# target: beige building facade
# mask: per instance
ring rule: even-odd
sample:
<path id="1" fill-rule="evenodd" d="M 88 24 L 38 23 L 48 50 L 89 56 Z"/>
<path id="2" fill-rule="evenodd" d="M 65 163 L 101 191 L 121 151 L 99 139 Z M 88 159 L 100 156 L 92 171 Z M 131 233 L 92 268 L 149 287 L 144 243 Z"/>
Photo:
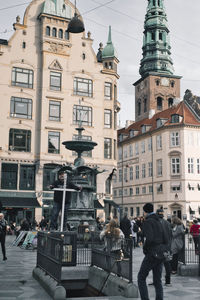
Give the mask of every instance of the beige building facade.
<path id="1" fill-rule="evenodd" d="M 86 165 L 98 165 L 100 170 L 107 170 L 97 176 L 97 196 L 103 205 L 104 196 L 111 197 L 111 192 L 106 191 L 106 179 L 116 166 L 117 116 L 120 107 L 117 97 L 117 81 L 119 77 L 117 73 L 118 60 L 114 52 L 110 53 L 101 44 L 97 56 L 92 47 L 93 41 L 90 33 L 71 34 L 67 32 L 68 24 L 74 14 L 74 5 L 69 1 L 34 0 L 27 6 L 22 23 L 18 16 L 14 25 L 15 32 L 9 40 L 0 40 L 0 75 L 1 95 L 0 126 L 1 137 L 0 146 L 0 184 L 0 199 L 10 219 L 18 221 L 23 217 L 40 220 L 43 213 L 49 216 L 53 194 L 49 190 L 49 185 L 56 177 L 55 169 L 64 164 L 72 164 L 75 158 L 74 153 L 64 148 L 61 142 L 78 138 L 76 128 L 81 122 L 85 130 L 83 134 L 85 139 L 92 140 L 99 144 L 92 152 L 84 153 Z M 108 42 L 113 47 L 110 28 Z"/>

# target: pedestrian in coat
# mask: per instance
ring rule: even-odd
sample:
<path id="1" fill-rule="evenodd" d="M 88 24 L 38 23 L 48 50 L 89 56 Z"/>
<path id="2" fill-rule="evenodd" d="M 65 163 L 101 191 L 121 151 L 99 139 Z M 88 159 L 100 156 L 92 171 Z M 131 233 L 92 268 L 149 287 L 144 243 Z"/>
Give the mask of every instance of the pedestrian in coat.
<path id="1" fill-rule="evenodd" d="M 190 232 L 192 235 L 195 247 L 195 252 L 198 256 L 199 252 L 198 252 L 199 250 L 199 246 L 200 230 L 200 224 L 198 224 L 198 222 L 195 218 L 193 221 L 193 224 L 190 229 Z"/>
<path id="2" fill-rule="evenodd" d="M 2 250 L 3 258 L 4 261 L 7 260 L 6 254 L 5 243 L 6 235 L 7 227 L 7 223 L 5 219 L 4 218 L 4 214 L 2 213 L 0 213 L 0 241 Z"/>
<path id="3" fill-rule="evenodd" d="M 120 223 L 120 228 L 122 231 L 125 237 L 124 254 L 125 257 L 128 258 L 129 258 L 131 249 L 132 249 L 132 237 L 131 226 L 131 222 L 128 218 L 127 214 L 125 213 L 123 218 Z"/>
<path id="4" fill-rule="evenodd" d="M 171 245 L 172 259 L 171 264 L 172 270 L 172 274 L 176 274 L 177 273 L 178 263 L 178 258 L 181 251 L 183 247 L 184 243 L 184 233 L 185 235 L 184 227 L 181 220 L 177 217 L 176 216 L 172 218 L 172 241 Z"/>

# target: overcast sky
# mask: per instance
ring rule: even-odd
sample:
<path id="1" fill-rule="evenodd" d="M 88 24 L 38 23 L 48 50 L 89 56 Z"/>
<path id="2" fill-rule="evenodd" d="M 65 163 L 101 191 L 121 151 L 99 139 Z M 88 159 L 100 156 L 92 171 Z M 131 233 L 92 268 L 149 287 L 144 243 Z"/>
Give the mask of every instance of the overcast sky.
<path id="1" fill-rule="evenodd" d="M 132 84 L 140 78 L 139 73 L 139 67 L 142 56 L 142 46 L 144 19 L 148 1 L 144 0 L 77 0 L 77 6 L 84 20 L 86 31 L 90 31 L 94 40 L 94 48 L 96 52 L 101 41 L 105 45 L 107 41 L 108 31 L 108 26 L 112 25 L 112 39 L 115 47 L 118 53 L 118 57 L 120 61 L 118 71 L 120 78 L 118 87 L 118 97 L 121 104 L 120 121 L 121 126 L 124 126 L 126 120 L 134 120 L 134 88 Z M 164 0 L 168 19 L 168 27 L 170 31 L 170 35 L 172 56 L 175 71 L 175 75 L 183 76 L 181 83 L 181 100 L 186 89 L 191 89 L 192 93 L 200 96 L 200 4 L 200 0 Z M 12 25 L 15 21 L 17 15 L 20 15 L 22 20 L 25 9 L 27 5 L 21 5 L 22 4 L 32 2 L 25 0 L 0 0 L 0 38 L 7 39 L 13 34 Z M 97 9 L 91 10 L 107 2 L 108 4 Z M 11 8 L 6 8 L 13 5 L 20 5 L 15 7 Z"/>

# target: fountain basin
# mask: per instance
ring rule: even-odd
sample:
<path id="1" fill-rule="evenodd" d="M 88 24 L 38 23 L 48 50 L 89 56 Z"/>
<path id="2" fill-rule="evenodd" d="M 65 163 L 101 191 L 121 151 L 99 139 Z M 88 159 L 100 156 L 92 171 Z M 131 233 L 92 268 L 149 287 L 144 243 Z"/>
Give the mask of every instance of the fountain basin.
<path id="1" fill-rule="evenodd" d="M 90 141 L 80 140 L 78 141 L 66 141 L 62 143 L 66 148 L 72 151 L 80 152 L 93 150 L 96 145 L 97 147 L 97 143 Z"/>

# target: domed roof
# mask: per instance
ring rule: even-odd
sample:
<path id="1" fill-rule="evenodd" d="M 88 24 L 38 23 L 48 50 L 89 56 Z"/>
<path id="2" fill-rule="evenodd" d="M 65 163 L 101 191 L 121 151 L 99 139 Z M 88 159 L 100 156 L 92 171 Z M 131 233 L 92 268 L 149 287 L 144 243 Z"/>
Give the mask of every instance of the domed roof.
<path id="1" fill-rule="evenodd" d="M 109 26 L 109 31 L 107 44 L 104 48 L 102 52 L 102 59 L 107 58 L 113 58 L 118 56 L 117 53 L 116 48 L 115 50 L 114 46 L 112 42 L 111 35 L 111 26 Z"/>
<path id="2" fill-rule="evenodd" d="M 43 5 L 42 12 L 43 13 L 44 13 L 57 16 L 62 16 L 60 17 L 71 19 L 72 17 L 71 7 L 69 5 L 65 4 L 65 0 L 46 0 Z"/>

